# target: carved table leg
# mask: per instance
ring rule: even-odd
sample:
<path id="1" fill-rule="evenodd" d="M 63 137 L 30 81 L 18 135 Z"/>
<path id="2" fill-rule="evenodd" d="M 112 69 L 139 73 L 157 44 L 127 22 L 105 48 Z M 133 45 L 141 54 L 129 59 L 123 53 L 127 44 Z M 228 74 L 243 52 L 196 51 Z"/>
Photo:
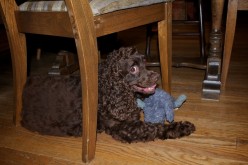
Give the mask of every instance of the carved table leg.
<path id="1" fill-rule="evenodd" d="M 219 100 L 221 87 L 220 76 L 221 78 L 221 67 L 222 47 L 222 38 L 221 25 L 223 9 L 224 4 L 224 0 L 212 0 L 212 5 L 211 3 L 212 11 L 212 30 L 210 36 L 210 46 L 209 55 L 207 61 L 207 67 L 204 80 L 203 83 L 202 94 L 202 98 L 204 99 L 215 100 Z"/>

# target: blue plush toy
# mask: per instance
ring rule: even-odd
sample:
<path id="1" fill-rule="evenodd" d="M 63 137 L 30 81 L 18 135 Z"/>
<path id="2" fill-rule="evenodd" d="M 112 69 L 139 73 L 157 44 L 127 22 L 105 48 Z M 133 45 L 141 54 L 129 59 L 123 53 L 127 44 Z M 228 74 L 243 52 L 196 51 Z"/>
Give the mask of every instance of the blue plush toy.
<path id="1" fill-rule="evenodd" d="M 164 123 L 166 119 L 169 122 L 173 122 L 174 118 L 174 109 L 178 108 L 185 102 L 186 98 L 186 96 L 184 95 L 180 95 L 176 100 L 168 93 L 161 89 L 157 88 L 155 91 L 155 93 L 150 96 L 143 101 L 139 99 L 137 99 L 137 101 L 138 107 L 142 108 L 144 112 L 144 118 L 145 122 L 158 123 Z"/>

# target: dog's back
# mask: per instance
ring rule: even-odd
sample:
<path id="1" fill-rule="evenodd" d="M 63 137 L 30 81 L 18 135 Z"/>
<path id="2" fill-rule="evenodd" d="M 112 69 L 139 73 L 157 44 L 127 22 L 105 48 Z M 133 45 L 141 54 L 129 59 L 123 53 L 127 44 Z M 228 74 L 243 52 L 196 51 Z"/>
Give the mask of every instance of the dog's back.
<path id="1" fill-rule="evenodd" d="M 82 103 L 81 90 L 81 86 L 80 77 L 76 75 L 74 76 L 51 76 L 45 75 L 43 76 L 33 76 L 28 79 L 24 88 L 23 95 L 22 122 L 21 120 L 22 126 L 32 131 L 41 133 L 42 134 L 61 136 L 71 135 L 76 136 L 81 136 L 81 124 L 82 118 L 81 111 Z"/>

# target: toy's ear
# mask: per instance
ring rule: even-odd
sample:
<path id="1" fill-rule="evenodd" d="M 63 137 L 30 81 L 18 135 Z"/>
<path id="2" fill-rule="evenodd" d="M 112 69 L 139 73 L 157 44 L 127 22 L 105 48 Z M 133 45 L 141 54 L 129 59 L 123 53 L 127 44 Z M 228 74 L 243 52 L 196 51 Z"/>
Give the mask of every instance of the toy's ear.
<path id="1" fill-rule="evenodd" d="M 144 109 L 145 105 L 145 104 L 141 99 L 137 99 L 137 106 L 142 109 Z"/>
<path id="2" fill-rule="evenodd" d="M 185 102 L 187 98 L 186 95 L 183 94 L 179 96 L 174 102 L 174 108 L 178 108 L 182 106 L 181 105 Z"/>

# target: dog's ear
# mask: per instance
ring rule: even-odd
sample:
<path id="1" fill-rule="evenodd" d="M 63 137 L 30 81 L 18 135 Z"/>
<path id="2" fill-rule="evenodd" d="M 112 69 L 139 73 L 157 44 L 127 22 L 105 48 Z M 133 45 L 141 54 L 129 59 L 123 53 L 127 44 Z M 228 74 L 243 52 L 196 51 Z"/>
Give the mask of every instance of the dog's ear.
<path id="1" fill-rule="evenodd" d="M 122 59 L 118 61 L 117 66 L 117 71 L 121 76 L 125 77 L 125 75 L 129 73 L 129 69 L 128 71 L 129 67 L 128 60 Z"/>
<path id="2" fill-rule="evenodd" d="M 140 61 L 144 61 L 145 57 L 146 56 L 137 52 L 130 57 L 130 58 L 134 60 L 134 61 L 138 61 L 136 60 Z"/>
<path id="3" fill-rule="evenodd" d="M 145 55 L 141 54 L 137 54 L 139 53 L 135 54 L 131 57 L 134 58 L 144 59 L 145 57 Z"/>

